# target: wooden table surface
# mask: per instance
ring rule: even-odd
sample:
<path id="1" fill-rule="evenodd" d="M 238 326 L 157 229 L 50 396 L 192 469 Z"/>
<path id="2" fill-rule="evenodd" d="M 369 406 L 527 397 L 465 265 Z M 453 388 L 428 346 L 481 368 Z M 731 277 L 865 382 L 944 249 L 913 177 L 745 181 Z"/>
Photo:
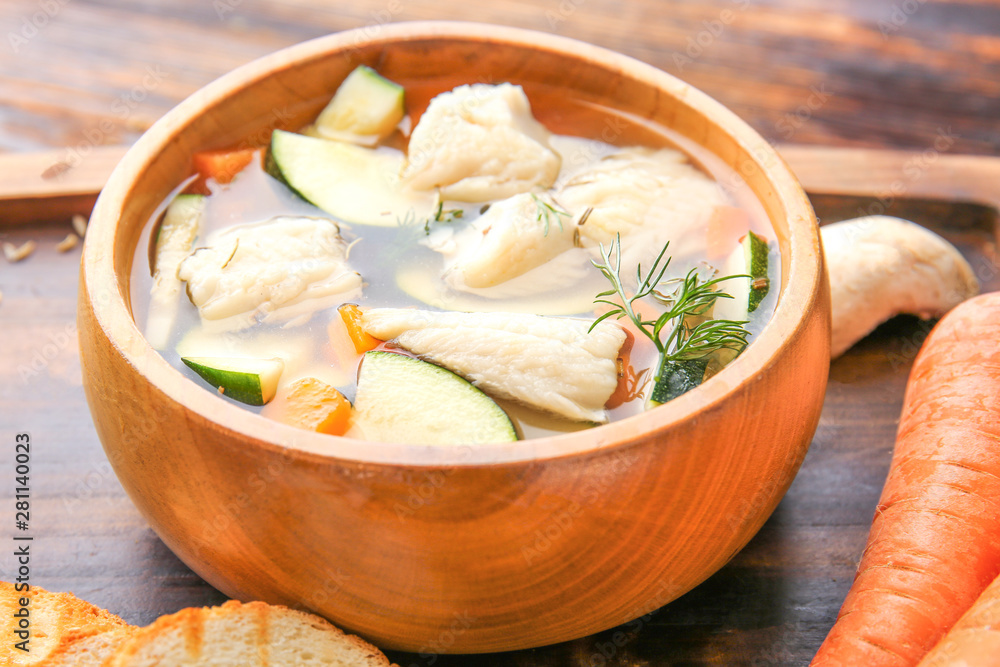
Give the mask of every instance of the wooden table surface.
<path id="1" fill-rule="evenodd" d="M 475 3 L 441 0 L 359 0 L 337 4 L 315 0 L 280 3 L 251 0 L 19 0 L 0 2 L 0 153 L 52 150 L 86 159 L 95 145 L 131 142 L 153 121 L 194 90 L 237 65 L 287 45 L 333 31 L 362 26 L 374 31 L 387 21 L 451 18 L 517 25 L 583 39 L 643 59 L 694 84 L 729 106 L 772 142 L 911 149 L 922 154 L 995 154 L 1000 147 L 1000 4 L 985 2 L 835 0 L 811 3 L 776 0 L 657 1 L 564 0 Z M 390 654 L 401 665 L 799 665 L 807 663 L 832 623 L 853 575 L 887 468 L 909 365 L 929 326 L 910 317 L 891 322 L 832 365 L 825 409 L 809 454 L 790 492 L 755 539 L 720 572 L 646 621 L 553 647 L 484 657 Z M 17 265 L 0 261 L 0 468 L 4 540 L 13 535 L 14 435 L 29 431 L 32 441 L 31 583 L 55 590 L 68 590 L 139 625 L 186 606 L 217 603 L 224 599 L 173 556 L 138 515 L 105 460 L 82 393 L 74 320 L 79 248 L 61 254 L 55 247 L 71 228 L 66 219 L 48 220 L 41 214 L 31 224 L 0 228 L 0 240 L 38 242 L 37 253 Z M 997 289 L 994 218 L 980 210 L 966 217 L 956 208 L 934 209 L 902 202 L 899 209 L 942 229 L 985 268 L 986 289 Z M 846 216 L 861 204 L 816 197 L 817 211 L 828 220 Z M 11 549 L 1 549 L 0 578 L 11 579 L 15 570 Z"/>

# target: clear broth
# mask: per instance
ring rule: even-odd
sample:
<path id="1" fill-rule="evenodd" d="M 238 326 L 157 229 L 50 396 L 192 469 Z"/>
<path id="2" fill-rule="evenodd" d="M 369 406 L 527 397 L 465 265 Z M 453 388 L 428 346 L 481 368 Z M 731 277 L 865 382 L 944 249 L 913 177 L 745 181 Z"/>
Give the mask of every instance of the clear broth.
<path id="1" fill-rule="evenodd" d="M 747 213 L 750 229 L 770 241 L 769 278 L 772 286 L 780 285 L 780 260 L 774 233 L 764 210 L 745 182 L 717 157 L 665 127 L 571 96 L 566 90 L 525 86 L 535 117 L 554 134 L 584 139 L 559 141 L 575 149 L 564 157 L 564 166 L 577 167 L 616 148 L 635 145 L 680 150 L 698 168 L 716 181 L 734 206 Z M 181 356 L 280 356 L 287 360 L 281 386 L 310 375 L 335 386 L 353 401 L 357 366 L 343 363 L 329 340 L 328 324 L 339 315 L 334 307 L 315 312 L 308 321 L 294 325 L 267 324 L 232 333 L 212 333 L 202 328 L 196 308 L 182 295 L 178 316 L 170 341 L 161 354 L 172 366 L 201 383 L 181 361 Z M 425 236 L 422 221 L 388 228 L 340 223 L 343 237 L 352 243 L 349 265 L 365 278 L 362 298 L 349 300 L 365 307 L 430 307 L 399 287 L 397 276 L 400 270 L 433 278 L 441 272 L 441 255 L 418 242 Z M 294 195 L 287 187 L 264 172 L 257 159 L 228 186 L 212 185 L 212 194 L 207 199 L 200 243 L 214 232 L 235 225 L 263 221 L 280 214 L 335 218 Z M 147 255 L 150 234 L 173 195 L 184 190 L 185 182 L 163 203 L 145 227 L 132 264 L 131 301 L 136 323 L 146 322 L 151 286 L 150 261 Z M 589 428 L 591 424 L 570 422 L 509 401 L 497 400 L 513 420 L 521 437 L 528 438 Z M 461 82 L 402 82 L 407 92 L 408 113 L 414 127 L 429 99 Z M 630 356 L 633 376 L 651 378 L 658 357 L 651 342 L 638 338 Z M 581 304 L 591 304 L 595 295 L 609 286 L 595 267 L 590 277 L 573 287 Z M 751 338 L 762 330 L 774 311 L 778 289 L 772 289 L 750 319 Z M 607 411 L 612 422 L 644 410 L 643 396 Z M 674 256 L 668 276 L 683 276 L 700 258 Z M 524 311 L 524 304 L 485 302 L 474 308 Z M 596 317 L 591 306 L 559 314 Z M 405 138 L 396 134 L 388 144 L 405 149 Z M 257 413 L 262 408 L 238 404 Z M 455 302 L 468 307 L 465 296 Z M 479 205 L 462 207 L 472 213 Z"/>

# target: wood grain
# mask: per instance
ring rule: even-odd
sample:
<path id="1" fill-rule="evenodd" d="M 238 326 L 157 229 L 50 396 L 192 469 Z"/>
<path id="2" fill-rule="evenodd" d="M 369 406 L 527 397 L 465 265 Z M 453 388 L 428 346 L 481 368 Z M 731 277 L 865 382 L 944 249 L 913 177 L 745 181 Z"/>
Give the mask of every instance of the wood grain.
<path id="1" fill-rule="evenodd" d="M 539 44 L 537 34 L 486 26 L 431 23 L 387 28 L 378 37 L 334 36 L 257 62 L 191 99 L 150 131 L 117 168 L 92 214 L 81 272 L 79 319 L 84 387 L 99 435 L 122 485 L 165 543 L 207 581 L 231 596 L 306 607 L 384 647 L 419 651 L 443 631 L 456 625 L 448 652 L 475 653 L 526 648 L 572 639 L 641 617 L 691 589 L 727 562 L 763 524 L 798 471 L 819 416 L 829 361 L 829 294 L 813 212 L 799 186 L 768 144 L 711 99 L 646 65 L 566 40 Z M 140 231 L 161 201 L 187 174 L 195 151 L 266 133 L 274 110 L 281 107 L 282 126 L 299 126 L 320 112 L 328 92 L 358 64 L 376 64 L 389 80 L 430 84 L 455 77 L 471 82 L 486 76 L 535 88 L 558 87 L 563 106 L 546 113 L 569 113 L 578 98 L 615 108 L 605 119 L 645 118 L 698 143 L 734 169 L 748 167 L 745 179 L 771 221 L 782 256 L 780 303 L 768 326 L 725 372 L 671 403 L 618 422 L 556 437 L 455 449 L 357 441 L 311 433 L 254 415 L 189 381 L 146 344 L 133 322 L 128 299 L 131 258 Z M 767 428 L 749 428 L 745 415 L 770 414 Z M 413 508 L 409 499 L 426 485 L 432 499 Z M 231 138 L 217 134 L 229 122 L 235 130 Z"/>
<path id="2" fill-rule="evenodd" d="M 0 150 L 20 151 L 134 141 L 140 131 L 190 93 L 234 67 L 282 47 L 331 32 L 363 26 L 375 34 L 385 22 L 448 18 L 516 25 L 580 39 L 632 55 L 687 80 L 733 109 L 769 140 L 861 146 L 889 146 L 922 150 L 932 145 L 939 130 L 957 134 L 953 153 L 993 154 L 1000 148 L 995 119 L 1000 117 L 1000 10 L 995 3 L 932 1 L 906 3 L 841 0 L 820 5 L 780 0 L 632 0 L 627 5 L 609 0 L 511 0 L 483 5 L 442 0 L 364 0 L 336 5 L 320 0 L 271 3 L 260 0 L 235 0 L 126 3 L 119 0 L 52 0 L 59 9 L 48 19 L 35 0 L 0 2 L 0 24 L 10 56 L 0 60 L 0 100 L 8 100 L 0 130 Z M 9 35 L 34 35 L 12 43 Z"/>
<path id="3" fill-rule="evenodd" d="M 913 318 L 900 318 L 884 326 L 833 364 L 820 424 L 802 468 L 781 504 L 756 537 L 725 567 L 698 588 L 643 620 L 575 641 L 529 651 L 478 656 L 438 656 L 430 644 L 425 654 L 390 652 L 399 665 L 466 665 L 665 664 L 800 665 L 808 661 L 832 624 L 853 575 L 887 469 L 908 368 L 930 326 Z M 32 580 L 54 590 L 69 590 L 140 625 L 185 606 L 217 603 L 226 598 L 194 574 L 166 548 L 126 496 L 105 458 L 82 393 L 75 319 L 79 248 L 64 254 L 54 248 L 71 228 L 68 220 L 8 229 L 6 238 L 17 244 L 32 239 L 40 246 L 34 255 L 17 265 L 0 264 L 0 326 L 4 342 L 0 347 L 0 427 L 4 437 L 28 429 L 39 449 L 33 463 L 37 496 L 33 508 L 39 540 Z M 993 261 L 996 215 L 969 216 L 964 208 L 938 204 L 934 213 L 899 199 L 888 213 L 903 214 L 944 234 L 978 267 L 994 267 L 992 277 L 983 271 L 984 290 L 1000 289 Z M 831 221 L 850 216 L 872 198 L 813 197 L 819 217 Z M 796 164 L 816 174 L 823 161 L 807 165 L 801 157 Z M 0 466 L 10 470 L 12 453 L 4 448 Z M 1 497 L 10 498 L 11 486 L 3 486 Z"/>
<path id="4" fill-rule="evenodd" d="M 927 1 L 898 25 L 891 20 L 894 3 L 839 0 L 818 6 L 781 0 L 751 3 L 693 63 L 677 69 L 673 58 L 732 2 L 655 0 L 472 4 L 425 0 L 361 0 L 356 3 L 233 1 L 221 20 L 210 2 L 71 1 L 16 54 L 8 41 L 40 7 L 35 0 L 0 2 L 0 150 L 15 152 L 129 142 L 179 100 L 232 67 L 289 44 L 341 28 L 378 25 L 386 19 L 471 18 L 545 30 L 609 46 L 678 74 L 734 109 L 769 140 L 926 150 L 948 126 L 959 136 L 947 153 L 997 154 L 1000 10 L 994 2 Z M 929 324 L 902 317 L 885 326 L 833 364 L 820 425 L 798 477 L 770 520 L 744 550 L 706 583 L 638 623 L 575 641 L 531 651 L 471 657 L 435 655 L 451 638 L 446 634 L 423 654 L 392 653 L 400 665 L 799 665 L 807 663 L 831 625 L 854 573 L 887 468 L 907 371 Z M 183 606 L 216 603 L 223 597 L 176 559 L 148 527 L 110 472 L 82 396 L 78 356 L 62 335 L 73 336 L 79 249 L 61 255 L 54 246 L 71 228 L 63 220 L 2 230 L 3 241 L 37 240 L 40 250 L 18 265 L 0 264 L 0 437 L 29 429 L 39 446 L 34 462 L 36 545 L 33 580 L 54 590 L 70 590 L 141 625 Z M 995 215 L 980 209 L 897 199 L 890 209 L 943 232 L 979 267 L 985 289 L 996 289 Z M 877 200 L 813 197 L 819 218 L 833 221 Z M 143 78 L 156 70 L 168 73 L 154 89 L 142 91 Z M 0 471 L 12 468 L 12 451 L 2 448 Z M 864 162 L 845 177 L 865 183 Z M 10 481 L 0 485 L 0 498 L 10 499 Z M 891 30 L 883 40 L 879 21 Z"/>
<path id="5" fill-rule="evenodd" d="M 549 665 L 586 664 L 592 655 L 610 654 L 608 665 L 631 665 L 643 659 L 652 664 L 715 664 L 724 656 L 740 657 L 725 664 L 750 664 L 750 660 L 776 660 L 762 664 L 801 664 L 819 644 L 843 597 L 879 490 L 898 409 L 883 394 L 901 393 L 905 372 L 884 363 L 885 347 L 877 340 L 864 358 L 848 355 L 865 368 L 876 362 L 867 382 L 855 386 L 856 378 L 832 378 L 822 422 L 804 466 L 785 500 L 759 534 L 728 566 L 695 590 L 641 622 L 576 641 L 530 651 L 471 657 L 433 655 L 436 646 L 428 645 L 426 653 L 391 653 L 399 665 Z M 79 248 L 63 255 L 54 248 L 71 226 L 65 221 L 11 230 L 7 238 L 17 243 L 33 238 L 40 246 L 35 255 L 16 266 L 1 266 L 4 296 L 0 309 L 5 344 L 0 347 L 0 402 L 0 432 L 6 437 L 28 429 L 38 449 L 33 462 L 36 496 L 34 507 L 36 546 L 33 581 L 55 590 L 69 590 L 140 625 L 186 606 L 220 603 L 225 597 L 190 571 L 161 542 L 125 494 L 106 461 L 82 393 L 79 360 L 74 343 L 65 344 L 63 334 L 74 337 Z M 0 456 L 0 466 L 10 470 L 13 455 L 5 448 Z M 852 492 L 842 494 L 843 480 L 850 479 Z M 443 633 L 439 646 L 446 648 L 450 637 Z M 4 486 L 2 497 L 10 499 L 11 486 Z"/>
<path id="6" fill-rule="evenodd" d="M 84 156 L 65 150 L 34 153 L 0 154 L 0 227 L 51 220 L 65 220 L 75 214 L 89 216 L 100 190 L 128 147 L 121 145 L 96 146 Z"/>

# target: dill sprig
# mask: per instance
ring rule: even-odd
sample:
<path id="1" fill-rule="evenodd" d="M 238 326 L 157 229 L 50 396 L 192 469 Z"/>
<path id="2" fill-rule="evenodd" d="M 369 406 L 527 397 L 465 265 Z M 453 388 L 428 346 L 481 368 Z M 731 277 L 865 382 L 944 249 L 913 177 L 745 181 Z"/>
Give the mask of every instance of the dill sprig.
<path id="1" fill-rule="evenodd" d="M 600 244 L 601 261 L 591 261 L 612 284 L 613 288 L 597 295 L 594 302 L 609 305 L 611 309 L 597 318 L 590 330 L 605 319 L 626 317 L 653 342 L 660 354 L 660 369 L 669 362 L 699 359 L 705 358 L 722 349 L 730 349 L 739 353 L 746 347 L 749 334 L 744 321 L 713 319 L 702 319 L 719 298 L 733 298 L 716 287 L 720 282 L 741 276 L 727 276 L 704 280 L 698 274 L 697 269 L 690 270 L 684 278 L 664 282 L 663 278 L 671 259 L 667 254 L 669 243 L 664 246 L 644 277 L 641 265 L 636 268 L 637 289 L 633 295 L 629 296 L 621 278 L 621 249 L 620 236 L 616 236 L 609 249 Z M 666 310 L 655 319 L 645 320 L 635 311 L 634 303 L 650 296 L 665 306 Z M 661 284 L 676 285 L 672 292 L 666 293 L 660 289 Z"/>
<path id="2" fill-rule="evenodd" d="M 461 209 L 444 209 L 444 200 L 441 198 L 439 190 L 436 194 L 436 205 L 433 214 L 424 220 L 424 230 L 425 234 L 430 234 L 430 227 L 432 223 L 437 222 L 449 223 L 457 220 L 463 218 L 465 212 Z"/>
<path id="3" fill-rule="evenodd" d="M 530 194 L 537 207 L 536 221 L 543 223 L 543 235 L 547 236 L 553 218 L 558 225 L 561 232 L 563 230 L 562 217 L 571 217 L 571 213 L 555 206 L 543 200 L 535 194 Z"/>

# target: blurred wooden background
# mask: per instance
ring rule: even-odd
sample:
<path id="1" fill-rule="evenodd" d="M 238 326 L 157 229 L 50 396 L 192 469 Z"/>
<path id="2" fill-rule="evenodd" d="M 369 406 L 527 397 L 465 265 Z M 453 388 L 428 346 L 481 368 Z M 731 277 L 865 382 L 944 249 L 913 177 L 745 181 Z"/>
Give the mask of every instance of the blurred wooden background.
<path id="1" fill-rule="evenodd" d="M 942 133 L 950 137 L 948 152 L 990 155 L 1000 150 L 1000 3 L 983 0 L 835 0 L 800 2 L 789 0 L 571 0 L 468 2 L 445 0 L 356 0 L 352 2 L 231 0 L 6 0 L 0 3 L 0 153 L 54 150 L 85 154 L 95 145 L 128 143 L 182 98 L 232 68 L 287 45 L 338 30 L 359 27 L 374 31 L 390 20 L 451 19 L 504 23 L 573 37 L 621 51 L 675 74 L 722 101 L 773 142 L 930 150 Z M 730 564 L 696 590 L 641 622 L 555 647 L 493 656 L 392 655 L 403 667 L 441 665 L 805 665 L 831 625 L 853 574 L 886 471 L 908 368 L 928 325 L 899 319 L 834 364 L 821 423 L 799 478 L 764 529 Z M 0 261 L 0 439 L 11 444 L 15 433 L 29 430 L 33 439 L 33 583 L 56 590 L 69 590 L 140 625 L 187 605 L 216 603 L 223 598 L 180 563 L 156 538 L 121 490 L 103 456 L 81 392 L 74 322 L 78 248 L 61 254 L 54 247 L 70 229 L 67 221 L 54 221 L 0 230 L 0 241 L 37 241 L 37 253 L 17 266 Z M 0 505 L 11 506 L 13 446 L 0 449 Z M 993 235 L 982 230 L 963 246 L 993 258 Z M 3 549 L 0 578 L 10 579 L 14 558 Z"/>
<path id="2" fill-rule="evenodd" d="M 770 140 L 862 146 L 928 147 L 940 130 L 950 127 L 958 136 L 953 152 L 989 154 L 1000 148 L 1000 5 L 986 0 L 947 1 L 937 0 L 627 0 L 499 0 L 487 3 L 434 0 L 274 1 L 256 0 L 5 0 L 0 6 L 0 151 L 19 151 L 93 143 L 131 142 L 143 128 L 200 86 L 242 63 L 293 43 L 343 29 L 365 27 L 372 31 L 388 21 L 439 19 L 496 22 L 561 34 L 621 51 L 681 77 L 728 105 Z"/>

